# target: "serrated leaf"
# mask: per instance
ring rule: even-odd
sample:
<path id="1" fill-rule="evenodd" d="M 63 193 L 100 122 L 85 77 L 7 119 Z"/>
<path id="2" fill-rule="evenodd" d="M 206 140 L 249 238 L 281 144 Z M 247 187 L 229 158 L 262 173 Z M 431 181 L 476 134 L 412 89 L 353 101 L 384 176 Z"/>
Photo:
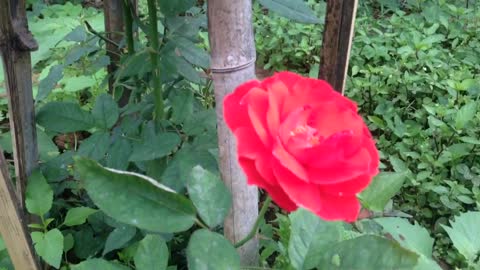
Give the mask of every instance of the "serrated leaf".
<path id="1" fill-rule="evenodd" d="M 293 266 L 298 270 L 307 269 L 311 269 L 317 266 L 320 262 L 325 251 L 342 239 L 342 224 L 337 222 L 327 222 L 305 209 L 300 209 L 289 215 L 291 222 L 291 231 L 288 249 L 289 258 Z"/>
<path id="2" fill-rule="evenodd" d="M 450 221 L 450 227 L 442 224 L 442 226 L 447 232 L 455 247 L 468 261 L 473 262 L 477 259 L 478 255 L 480 252 L 480 234 L 478 233 L 478 229 L 480 222 L 480 212 L 475 212 L 470 212 L 464 213 L 459 216 L 455 217 L 455 221 Z"/>
<path id="3" fill-rule="evenodd" d="M 412 270 L 417 263 L 418 259 L 418 255 L 413 252 L 402 247 L 397 243 L 382 237 L 371 235 L 365 235 L 353 239 L 340 242 L 324 252 L 322 261 L 317 267 L 321 269 L 338 270 L 364 270 L 383 269 Z"/>
<path id="4" fill-rule="evenodd" d="M 112 127 L 117 121 L 119 116 L 119 109 L 117 104 L 110 95 L 106 94 L 102 94 L 97 97 L 95 104 L 92 110 L 92 115 L 96 122 L 99 127 L 104 129 L 108 129 Z"/>
<path id="5" fill-rule="evenodd" d="M 121 170 L 126 170 L 128 166 L 129 162 L 129 158 L 132 152 L 132 147 L 130 142 L 127 139 L 119 137 L 111 146 L 107 153 L 106 162 L 106 166 L 110 168 Z"/>
<path id="6" fill-rule="evenodd" d="M 181 124 L 188 118 L 192 117 L 193 111 L 194 96 L 192 91 L 187 89 L 178 89 L 172 92 L 169 97 L 171 101 L 173 113 L 172 118 L 173 122 Z"/>
<path id="7" fill-rule="evenodd" d="M 220 225 L 230 209 L 231 205 L 231 196 L 229 191 L 218 176 L 204 169 L 200 166 L 197 166 L 192 169 L 191 174 L 187 181 L 187 187 L 190 199 L 191 199 L 198 210 L 199 214 L 202 219 L 208 226 L 213 227 Z"/>
<path id="8" fill-rule="evenodd" d="M 41 107 L 36 116 L 37 123 L 48 130 L 63 133 L 86 130 L 92 128 L 94 123 L 93 118 L 89 112 L 82 110 L 77 103 L 63 102 L 50 102 Z"/>
<path id="9" fill-rule="evenodd" d="M 374 211 L 383 211 L 388 202 L 401 188 L 406 178 L 406 174 L 404 173 L 382 172 L 374 178 L 371 184 L 361 193 L 358 196 L 362 203 L 364 207 Z"/>
<path id="10" fill-rule="evenodd" d="M 78 26 L 69 33 L 64 37 L 64 40 L 69 41 L 77 42 L 81 42 L 85 41 L 87 37 L 86 32 L 84 26 L 80 25 L 81 26 Z"/>
<path id="11" fill-rule="evenodd" d="M 39 170 L 34 170 L 28 180 L 26 192 L 26 198 L 25 202 L 28 212 L 39 216 L 43 216 L 49 211 L 52 206 L 53 200 L 53 191 L 45 178 Z"/>
<path id="12" fill-rule="evenodd" d="M 166 16 L 168 17 L 172 17 L 178 15 L 178 14 L 186 11 L 193 6 L 194 6 L 195 2 L 194 0 L 184 0 L 170 1 L 158 0 L 158 4 L 161 12 Z"/>
<path id="13" fill-rule="evenodd" d="M 34 246 L 35 250 L 42 259 L 50 265 L 58 269 L 60 266 L 63 250 L 64 239 L 62 233 L 57 229 L 53 229 L 44 234 L 38 232 L 31 237 L 34 242 Z"/>
<path id="14" fill-rule="evenodd" d="M 168 248 L 163 238 L 157 235 L 146 235 L 144 239 L 140 243 L 136 252 L 134 258 L 135 265 L 137 270 L 163 270 L 167 269 L 169 253 Z"/>
<path id="15" fill-rule="evenodd" d="M 82 262 L 76 265 L 72 265 L 71 268 L 73 270 L 130 270 L 130 268 L 122 265 L 107 261 L 103 259 L 93 258 L 95 259 L 90 259 Z"/>
<path id="16" fill-rule="evenodd" d="M 455 120 L 455 125 L 456 129 L 461 129 L 465 128 L 465 125 L 469 123 L 475 116 L 477 108 L 477 106 L 476 102 L 470 102 L 461 107 L 457 112 Z"/>
<path id="17" fill-rule="evenodd" d="M 122 248 L 123 247 L 136 235 L 137 230 L 135 227 L 127 225 L 123 225 L 114 229 L 109 235 L 105 243 L 105 247 L 103 251 L 103 256 L 104 256 L 111 251 Z"/>
<path id="18" fill-rule="evenodd" d="M 432 255 L 434 239 L 430 237 L 429 232 L 424 228 L 417 224 L 414 225 L 410 223 L 405 219 L 401 218 L 387 218 L 378 218 L 374 220 L 383 227 L 383 231 L 398 242 L 403 247 L 416 252 L 420 255 L 418 264 L 413 270 L 441 270 L 437 263 L 433 260 Z"/>
<path id="19" fill-rule="evenodd" d="M 306 3 L 305 1 L 301 0 L 258 0 L 261 5 L 278 14 L 294 21 L 302 23 L 308 23 L 315 24 L 320 22 L 320 21 L 315 14 L 311 9 Z"/>
<path id="20" fill-rule="evenodd" d="M 209 68 L 210 64 L 210 55 L 204 50 L 196 46 L 193 42 L 188 39 L 181 37 L 175 37 L 174 43 L 177 48 L 177 52 L 186 59 L 190 63 L 203 68 Z"/>
<path id="21" fill-rule="evenodd" d="M 64 225 L 69 226 L 74 226 L 84 224 L 87 218 L 92 214 L 96 213 L 98 210 L 87 207 L 75 207 L 77 208 L 73 208 L 69 209 L 67 213 L 64 221 Z"/>
<path id="22" fill-rule="evenodd" d="M 177 147 L 180 142 L 180 137 L 176 133 L 166 132 L 168 133 L 152 134 L 147 134 L 142 143 L 135 145 L 132 155 L 130 157 L 130 161 L 141 161 L 152 160 L 158 158 L 163 157 L 169 154 Z"/>
<path id="23" fill-rule="evenodd" d="M 232 246 L 230 242 L 221 235 L 205 229 L 201 229 L 194 232 L 191 237 L 187 249 L 187 254 L 188 270 L 240 270 L 240 258 L 234 247 Z"/>
<path id="24" fill-rule="evenodd" d="M 119 221 L 145 230 L 149 230 L 155 232 L 163 232 L 167 233 L 184 231 L 191 227 L 195 221 L 196 212 L 192 203 L 185 197 L 176 193 L 152 179 L 142 175 L 128 172 L 104 168 L 94 161 L 79 157 L 75 159 L 75 166 L 76 172 L 84 182 L 88 194 L 96 205 L 109 216 Z M 130 209 L 135 209 L 134 213 Z"/>
<path id="25" fill-rule="evenodd" d="M 77 153 L 80 156 L 87 157 L 95 160 L 99 160 L 105 157 L 105 155 L 109 146 L 110 141 L 110 137 L 109 133 L 105 132 L 97 132 L 85 140 L 80 144 L 79 149 Z"/>
<path id="26" fill-rule="evenodd" d="M 64 66 L 60 64 L 52 67 L 51 67 L 49 72 L 47 76 L 42 80 L 40 82 L 36 99 L 37 102 L 42 100 L 46 98 L 52 91 L 63 76 Z"/>

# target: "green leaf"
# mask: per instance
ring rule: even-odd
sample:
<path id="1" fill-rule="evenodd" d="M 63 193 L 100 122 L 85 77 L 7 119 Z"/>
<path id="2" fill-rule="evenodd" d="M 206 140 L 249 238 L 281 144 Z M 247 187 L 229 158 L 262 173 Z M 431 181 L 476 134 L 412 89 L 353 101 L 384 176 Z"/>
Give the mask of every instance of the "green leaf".
<path id="1" fill-rule="evenodd" d="M 129 158 L 132 152 L 132 148 L 131 144 L 127 139 L 120 137 L 111 145 L 108 151 L 106 159 L 106 165 L 110 168 L 122 170 L 126 170 L 128 166 L 129 162 Z"/>
<path id="2" fill-rule="evenodd" d="M 37 95 L 36 98 L 36 102 L 40 101 L 46 98 L 52 91 L 63 76 L 64 66 L 60 64 L 52 67 L 51 67 L 49 72 L 47 76 L 40 82 Z"/>
<path id="3" fill-rule="evenodd" d="M 99 160 L 104 158 L 109 146 L 110 140 L 109 133 L 105 132 L 97 132 L 92 135 L 81 143 L 79 149 L 77 153 L 79 156 L 88 157 L 95 160 Z"/>
<path id="4" fill-rule="evenodd" d="M 400 218 L 378 218 L 374 220 L 383 227 L 383 231 L 398 242 L 403 247 L 416 252 L 420 255 L 418 264 L 413 270 L 441 270 L 437 263 L 433 260 L 432 255 L 434 239 L 430 237 L 429 232 L 424 228 L 417 224 L 413 225 L 409 223 L 406 219 Z"/>
<path id="5" fill-rule="evenodd" d="M 163 232 L 167 233 L 184 231 L 191 227 L 194 222 L 196 213 L 193 204 L 185 197 L 176 193 L 152 179 L 142 175 L 128 172 L 104 168 L 95 162 L 84 158 L 75 158 L 75 169 L 80 178 L 85 181 L 85 187 L 90 197 L 97 206 L 108 215 L 121 222 L 138 227 L 138 228 L 155 232 Z M 132 213 L 131 209 L 136 209 Z"/>
<path id="6" fill-rule="evenodd" d="M 45 261 L 50 265 L 56 268 L 60 267 L 61 260 L 63 252 L 64 238 L 61 232 L 57 229 L 53 229 L 44 234 L 40 232 L 32 233 L 32 239 L 35 245 L 34 246 L 35 250 L 41 258 Z"/>
<path id="7" fill-rule="evenodd" d="M 140 243 L 134 258 L 135 265 L 137 270 L 163 270 L 167 269 L 169 253 L 168 248 L 163 238 L 157 235 L 146 235 L 144 239 Z"/>
<path id="8" fill-rule="evenodd" d="M 148 134 L 142 143 L 135 145 L 132 155 L 130 157 L 130 161 L 141 161 L 152 160 L 158 158 L 163 157 L 169 154 L 177 147 L 180 142 L 180 137 L 176 133 L 166 132 L 168 133 L 152 134 Z"/>
<path id="9" fill-rule="evenodd" d="M 455 217 L 455 221 L 450 221 L 451 228 L 442 224 L 442 226 L 447 232 L 455 247 L 468 261 L 473 262 L 477 259 L 477 257 L 480 252 L 480 236 L 479 232 L 480 216 L 480 212 L 475 212 L 471 211 L 471 212 L 464 213 L 459 216 Z"/>
<path id="10" fill-rule="evenodd" d="M 291 222 L 291 231 L 288 249 L 288 252 L 291 263 L 297 270 L 305 269 L 311 269 L 317 266 L 320 262 L 325 251 L 341 240 L 342 234 L 342 224 L 337 222 L 327 222 L 305 209 L 300 209 L 289 215 Z"/>
<path id="11" fill-rule="evenodd" d="M 402 247 L 397 243 L 382 237 L 371 235 L 365 235 L 349 240 L 343 241 L 325 251 L 323 258 L 317 268 L 332 270 L 365 270 L 382 269 L 411 270 L 417 263 L 418 255 L 413 252 Z"/>
<path id="12" fill-rule="evenodd" d="M 76 265 L 72 265 L 71 268 L 73 270 L 129 270 L 130 268 L 125 266 L 107 261 L 103 259 L 93 258 L 95 259 L 91 259 L 81 262 L 82 263 Z"/>
<path id="13" fill-rule="evenodd" d="M 73 233 L 75 246 L 73 248 L 73 252 L 77 257 L 81 259 L 85 259 L 96 255 L 103 247 L 105 242 L 105 237 L 101 236 L 94 235 L 93 228 L 86 228 L 82 226 L 80 231 L 76 231 Z M 95 215 L 90 216 L 94 217 Z"/>
<path id="14" fill-rule="evenodd" d="M 178 15 L 178 14 L 186 11 L 193 6 L 194 6 L 195 2 L 194 0 L 182 0 L 172 1 L 158 0 L 158 4 L 161 12 L 166 16 L 168 17 L 172 17 Z"/>
<path id="15" fill-rule="evenodd" d="M 64 37 L 64 40 L 69 41 L 78 42 L 82 42 L 86 40 L 87 36 L 86 32 L 85 31 L 85 27 L 81 25 L 79 26 L 78 26 L 69 33 Z"/>
<path id="16" fill-rule="evenodd" d="M 110 95 L 106 94 L 102 94 L 97 97 L 95 104 L 92 110 L 92 114 L 99 128 L 107 129 L 111 128 L 117 121 L 119 116 L 119 109 L 117 104 Z"/>
<path id="17" fill-rule="evenodd" d="M 170 94 L 169 99 L 171 100 L 172 108 L 173 112 L 172 119 L 175 123 L 182 123 L 188 118 L 192 117 L 193 111 L 194 96 L 192 91 L 188 89 L 177 89 Z"/>
<path id="18" fill-rule="evenodd" d="M 210 227 L 214 227 L 222 223 L 231 206 L 231 196 L 229 191 L 218 176 L 204 169 L 200 166 L 197 166 L 192 169 L 191 174 L 187 181 L 187 187 L 190 198 L 198 210 L 200 216 L 205 223 Z"/>
<path id="19" fill-rule="evenodd" d="M 181 37 L 175 37 L 174 43 L 177 48 L 177 52 L 182 56 L 189 62 L 200 67 L 205 68 L 209 68 L 210 64 L 210 55 L 204 50 L 195 45 L 193 42 L 188 39 Z"/>
<path id="20" fill-rule="evenodd" d="M 71 248 L 72 249 L 75 243 L 72 233 L 71 235 L 70 233 L 64 236 L 64 252 L 68 252 Z"/>
<path id="21" fill-rule="evenodd" d="M 104 256 L 108 253 L 113 250 L 119 249 L 123 247 L 136 235 L 137 229 L 134 227 L 127 225 L 123 225 L 114 229 L 109 235 L 105 243 L 105 247 L 103 251 L 103 256 Z"/>
<path id="22" fill-rule="evenodd" d="M 39 128 L 36 129 L 37 135 L 37 141 L 40 159 L 41 160 L 45 162 L 46 161 L 50 160 L 50 159 L 59 155 L 59 150 L 57 146 L 53 143 L 52 138 L 52 137 L 47 135 L 44 131 Z"/>
<path id="23" fill-rule="evenodd" d="M 86 130 L 92 128 L 94 123 L 93 118 L 89 112 L 82 110 L 77 103 L 63 102 L 50 102 L 41 107 L 36 116 L 37 123 L 48 130 L 63 133 Z"/>
<path id="24" fill-rule="evenodd" d="M 374 178 L 372 182 L 363 192 L 358 195 L 364 207 L 374 211 L 383 211 L 388 202 L 401 188 L 406 178 L 406 174 L 404 173 L 382 172 Z"/>
<path id="25" fill-rule="evenodd" d="M 69 209 L 67 213 L 64 221 L 64 225 L 69 226 L 74 226 L 84 224 L 87 218 L 92 214 L 96 213 L 98 210 L 87 207 L 75 207 L 77 208 L 73 208 Z"/>
<path id="26" fill-rule="evenodd" d="M 259 3 L 263 6 L 274 12 L 278 13 L 280 15 L 297 22 L 304 23 L 308 23 L 315 24 L 320 22 L 320 21 L 315 14 L 306 3 L 305 1 L 301 0 L 259 0 Z"/>
<path id="27" fill-rule="evenodd" d="M 47 182 L 45 178 L 39 170 L 34 170 L 28 180 L 28 183 L 26 191 L 26 198 L 25 202 L 28 212 L 39 216 L 43 216 L 51 209 L 53 200 L 53 191 L 50 186 Z"/>
<path id="28" fill-rule="evenodd" d="M 461 129 L 465 128 L 466 124 L 468 124 L 475 116 L 477 108 L 477 103 L 472 101 L 466 104 L 460 108 L 456 114 L 455 123 L 456 130 L 457 129 Z"/>
<path id="29" fill-rule="evenodd" d="M 188 270 L 240 270 L 240 258 L 235 249 L 228 240 L 227 240 L 221 235 L 205 229 L 201 229 L 194 232 L 190 239 L 187 249 Z"/>

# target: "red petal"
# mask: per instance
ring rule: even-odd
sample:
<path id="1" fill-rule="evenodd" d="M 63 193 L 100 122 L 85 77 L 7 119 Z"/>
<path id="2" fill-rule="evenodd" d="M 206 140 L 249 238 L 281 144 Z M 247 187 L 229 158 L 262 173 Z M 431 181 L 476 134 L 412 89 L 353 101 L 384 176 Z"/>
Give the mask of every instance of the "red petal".
<path id="1" fill-rule="evenodd" d="M 253 88 L 241 101 L 242 104 L 247 104 L 248 108 L 248 114 L 251 123 L 255 131 L 265 146 L 269 147 L 271 143 L 271 139 L 269 134 L 267 130 L 266 117 L 268 106 L 268 96 L 267 92 L 262 89 L 258 88 Z"/>
<path id="2" fill-rule="evenodd" d="M 265 151 L 264 147 L 263 147 L 262 143 L 253 129 L 249 127 L 240 127 L 235 130 L 234 134 L 237 139 L 237 146 L 238 156 L 251 159 L 255 159 L 259 154 L 261 152 Z"/>
<path id="3" fill-rule="evenodd" d="M 294 211 L 297 207 L 293 202 L 277 184 L 273 185 L 266 183 L 262 176 L 258 172 L 255 168 L 254 160 L 243 159 L 239 159 L 239 163 L 243 170 L 247 176 L 247 183 L 250 185 L 255 185 L 266 190 L 275 202 L 283 209 L 287 211 Z"/>
<path id="4" fill-rule="evenodd" d="M 294 202 L 299 206 L 307 209 L 315 213 L 325 220 L 334 220 L 355 221 L 361 206 L 355 196 L 334 196 L 327 193 L 323 193 L 320 188 L 316 185 L 302 181 L 279 164 L 274 164 L 274 173 L 280 185 L 293 202 Z"/>
<path id="5" fill-rule="evenodd" d="M 334 196 L 354 196 L 359 193 L 367 187 L 370 183 L 374 176 L 368 174 L 364 174 L 352 179 L 351 180 L 339 183 L 323 185 L 320 184 L 318 185 L 322 193 L 327 193 Z"/>
<path id="6" fill-rule="evenodd" d="M 325 220 L 330 221 L 334 221 L 341 220 L 347 222 L 353 222 L 357 220 L 361 207 L 360 203 L 356 197 L 357 196 L 343 196 L 343 197 L 328 195 L 330 194 L 324 194 L 321 198 L 319 203 L 323 206 L 319 211 L 315 212 L 316 214 Z"/>
<path id="7" fill-rule="evenodd" d="M 273 151 L 273 155 L 281 165 L 287 169 L 291 172 L 297 177 L 305 181 L 309 181 L 307 179 L 307 172 L 303 166 L 291 155 L 285 150 L 281 143 L 282 142 L 276 142 Z"/>
<path id="8" fill-rule="evenodd" d="M 341 131 L 348 130 L 352 131 L 355 135 L 360 136 L 363 132 L 363 128 L 365 125 L 362 118 L 354 111 L 349 108 L 345 106 L 342 106 L 333 102 L 324 102 L 320 107 L 316 107 L 313 111 L 309 120 L 309 125 L 317 129 L 320 134 L 326 137 Z"/>
<path id="9" fill-rule="evenodd" d="M 277 81 L 268 86 L 268 93 L 269 105 L 267 113 L 267 122 L 270 133 L 272 137 L 276 137 L 280 124 L 283 120 L 281 116 L 281 109 L 283 105 L 284 100 L 288 95 L 288 89 L 283 82 Z"/>
<path id="10" fill-rule="evenodd" d="M 225 96 L 223 104 L 223 113 L 225 121 L 228 126 L 232 131 L 239 127 L 244 126 L 250 126 L 250 121 L 248 115 L 247 109 L 247 105 L 243 104 L 240 104 L 240 102 L 247 93 L 253 88 L 260 86 L 260 82 L 255 80 L 247 82 L 239 86 L 231 93 Z"/>

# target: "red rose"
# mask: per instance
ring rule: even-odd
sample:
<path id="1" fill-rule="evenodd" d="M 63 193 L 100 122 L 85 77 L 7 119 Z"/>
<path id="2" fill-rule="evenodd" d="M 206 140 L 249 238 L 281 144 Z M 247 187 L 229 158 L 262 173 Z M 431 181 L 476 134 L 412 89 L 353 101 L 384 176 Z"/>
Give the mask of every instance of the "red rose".
<path id="1" fill-rule="evenodd" d="M 368 186 L 374 176 L 378 173 L 379 157 L 374 141 L 366 125 L 358 114 L 356 104 L 333 90 L 331 86 L 325 81 L 307 78 L 288 72 L 283 72 L 261 81 L 250 81 L 240 86 L 224 99 L 224 119 L 236 137 L 238 144 L 238 154 L 239 162 L 247 177 L 249 184 L 265 189 L 279 206 L 288 211 L 292 211 L 300 207 L 306 208 L 326 220 L 356 221 L 360 210 L 360 203 L 355 195 Z"/>

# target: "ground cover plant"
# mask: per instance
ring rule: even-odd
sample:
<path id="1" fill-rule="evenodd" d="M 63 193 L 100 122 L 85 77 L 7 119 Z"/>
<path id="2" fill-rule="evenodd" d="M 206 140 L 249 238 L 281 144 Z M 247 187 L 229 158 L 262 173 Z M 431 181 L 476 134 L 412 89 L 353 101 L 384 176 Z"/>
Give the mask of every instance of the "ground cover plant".
<path id="1" fill-rule="evenodd" d="M 124 50 L 118 71 L 113 75 L 118 89 L 132 89 L 130 102 L 121 108 L 117 103 L 119 95 L 107 93 L 107 65 L 102 12 L 67 2 L 57 5 L 31 4 L 29 13 L 30 27 L 40 44 L 40 51 L 33 54 L 35 89 L 40 156 L 40 167 L 31 177 L 27 192 L 27 210 L 41 221 L 30 226 L 36 251 L 47 265 L 56 269 L 221 269 L 480 269 L 480 239 L 480 179 L 479 150 L 480 118 L 478 112 L 480 77 L 479 4 L 473 1 L 364 1 L 359 6 L 346 95 L 356 102 L 375 139 L 380 155 L 380 173 L 359 197 L 364 209 L 356 222 L 327 222 L 304 208 L 290 213 L 270 204 L 266 194 L 262 193 L 265 218 L 260 220 L 260 268 L 241 266 L 234 246 L 222 236 L 222 222 L 230 206 L 230 195 L 219 178 L 215 105 L 209 73 L 207 25 L 204 3 L 186 0 L 174 4 L 159 0 L 158 20 L 150 13 L 148 3 L 141 3 L 139 16 L 134 18 L 132 26 L 139 34 L 119 44 Z M 285 1 L 260 0 L 254 2 L 254 12 L 258 66 L 269 71 L 289 70 L 316 78 L 318 72 L 325 7 L 324 1 L 295 1 L 296 10 Z M 13 269 L 4 246 L 0 241 L 0 269 Z M 9 130 L 2 125 L 1 147 L 11 154 Z M 6 123 L 6 103 L 1 100 L 2 122 Z M 154 51 L 152 39 L 159 41 Z M 151 31 L 154 21 L 158 31 Z"/>

